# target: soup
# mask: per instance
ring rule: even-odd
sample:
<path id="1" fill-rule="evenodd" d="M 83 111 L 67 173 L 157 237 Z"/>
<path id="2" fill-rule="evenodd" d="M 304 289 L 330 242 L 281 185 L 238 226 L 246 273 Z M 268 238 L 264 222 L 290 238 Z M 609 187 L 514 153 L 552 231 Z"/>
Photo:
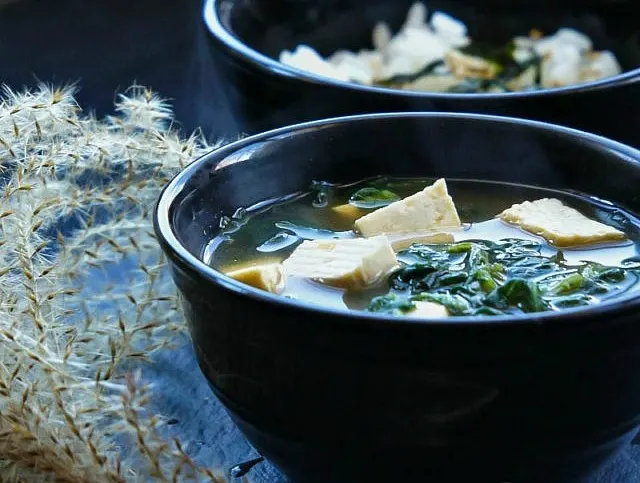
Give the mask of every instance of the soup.
<path id="1" fill-rule="evenodd" d="M 223 218 L 220 234 L 205 249 L 205 261 L 231 277 L 255 287 L 314 304 L 347 310 L 360 310 L 397 316 L 420 317 L 490 316 L 562 310 L 566 308 L 591 305 L 626 295 L 638 289 L 640 224 L 634 216 L 606 202 L 569 193 L 521 185 L 464 180 L 439 180 L 378 177 L 346 185 L 315 181 L 309 191 L 267 201 Z"/>
<path id="2" fill-rule="evenodd" d="M 593 41 L 583 33 L 573 29 L 561 28 L 555 32 L 543 33 L 534 28 L 500 45 L 482 43 L 469 37 L 463 23 L 443 12 L 436 11 L 428 17 L 425 5 L 417 1 L 410 9 L 404 26 L 394 36 L 384 22 L 377 25 L 372 34 L 373 50 L 364 49 L 357 52 L 339 50 L 325 59 L 310 46 L 300 45 L 291 51 L 282 51 L 278 59 L 284 64 L 337 80 L 369 85 L 409 90 L 460 93 L 497 93 L 561 87 L 588 82 L 616 75 L 623 72 L 613 52 L 593 50 Z"/>

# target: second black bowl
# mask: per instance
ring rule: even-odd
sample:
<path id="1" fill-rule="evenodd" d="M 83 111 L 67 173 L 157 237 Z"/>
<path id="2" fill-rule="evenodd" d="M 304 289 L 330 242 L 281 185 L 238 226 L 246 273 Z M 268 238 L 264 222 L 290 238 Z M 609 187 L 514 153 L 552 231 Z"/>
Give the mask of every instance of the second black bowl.
<path id="1" fill-rule="evenodd" d="M 637 22 L 640 6 L 637 1 L 617 0 L 560 1 L 488 0 L 477 2 L 466 0 L 434 0 L 427 2 L 429 9 L 445 11 L 465 21 L 473 39 L 506 41 L 516 35 L 526 34 L 533 26 L 550 33 L 561 27 L 573 27 L 589 35 L 598 49 L 610 49 L 616 54 L 626 72 L 614 77 L 581 85 L 523 93 L 489 94 L 446 94 L 393 90 L 331 80 L 288 67 L 275 60 L 283 49 L 292 49 L 302 42 L 311 45 L 327 55 L 341 48 L 357 49 L 370 46 L 371 31 L 376 22 L 384 19 L 397 28 L 404 19 L 412 0 L 206 0 L 203 17 L 210 34 L 211 51 L 217 69 L 225 81 L 222 92 L 231 103 L 238 130 L 252 133 L 297 122 L 350 114 L 398 111 L 441 111 L 498 114 L 548 121 L 598 133 L 640 147 L 635 126 L 640 116 L 640 29 Z"/>

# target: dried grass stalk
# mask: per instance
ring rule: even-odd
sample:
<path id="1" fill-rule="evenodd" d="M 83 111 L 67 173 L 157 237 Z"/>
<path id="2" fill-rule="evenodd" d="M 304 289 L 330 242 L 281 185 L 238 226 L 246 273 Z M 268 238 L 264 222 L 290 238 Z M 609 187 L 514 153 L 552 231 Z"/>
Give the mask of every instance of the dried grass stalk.
<path id="1" fill-rule="evenodd" d="M 133 370 L 156 351 L 168 348 L 177 333 L 183 330 L 172 285 L 167 277 L 163 259 L 151 230 L 150 211 L 162 185 L 183 167 L 210 147 L 198 132 L 184 139 L 172 127 L 172 113 L 167 103 L 143 87 L 134 86 L 118 97 L 114 116 L 101 121 L 82 113 L 74 98 L 74 86 L 59 88 L 42 85 L 19 93 L 4 86 L 0 107 L 0 466 L 1 481 L 93 482 L 215 480 L 213 473 L 190 460 L 179 441 L 165 441 L 161 435 L 162 418 L 148 409 L 149 393 Z M 114 283 L 124 273 L 127 278 Z M 117 450 L 125 442 L 127 450 Z"/>

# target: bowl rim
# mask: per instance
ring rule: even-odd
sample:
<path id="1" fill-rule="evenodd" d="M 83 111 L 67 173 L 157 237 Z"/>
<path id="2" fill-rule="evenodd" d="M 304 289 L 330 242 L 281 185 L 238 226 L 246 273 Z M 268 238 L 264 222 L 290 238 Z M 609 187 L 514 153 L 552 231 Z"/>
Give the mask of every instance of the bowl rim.
<path id="1" fill-rule="evenodd" d="M 217 12 L 216 6 L 225 1 L 236 1 L 234 0 L 205 0 L 202 12 L 204 22 L 210 35 L 224 46 L 232 54 L 249 63 L 263 72 L 301 81 L 307 84 L 315 85 L 328 86 L 351 91 L 396 97 L 417 98 L 439 100 L 443 99 L 463 101 L 473 101 L 549 97 L 603 90 L 610 87 L 622 86 L 640 81 L 640 66 L 617 75 L 593 81 L 561 87 L 549 88 L 530 91 L 521 91 L 502 93 L 447 93 L 424 91 L 414 91 L 375 86 L 369 86 L 322 76 L 283 64 L 277 60 L 270 57 L 247 45 L 233 32 L 227 29 L 223 24 Z"/>
<path id="2" fill-rule="evenodd" d="M 488 327 L 518 324 L 536 324 L 575 320 L 583 321 L 588 318 L 603 317 L 614 312 L 631 312 L 640 313 L 640 292 L 634 296 L 604 302 L 585 308 L 569 308 L 558 311 L 486 317 L 460 316 L 445 318 L 411 318 L 328 307 L 284 297 L 254 288 L 237 281 L 216 270 L 188 251 L 180 242 L 174 232 L 170 216 L 173 204 L 187 184 L 188 180 L 213 158 L 220 158 L 216 165 L 230 155 L 254 144 L 305 130 L 312 130 L 330 125 L 359 122 L 381 119 L 405 118 L 422 119 L 464 119 L 479 122 L 493 122 L 541 130 L 572 138 L 585 140 L 602 146 L 628 162 L 636 163 L 640 167 L 640 150 L 600 136 L 575 129 L 543 122 L 510 117 L 465 113 L 414 112 L 395 112 L 354 115 L 330 118 L 290 125 L 247 137 L 214 149 L 195 160 L 174 177 L 163 189 L 154 207 L 153 218 L 154 231 L 163 250 L 174 263 L 195 274 L 203 280 L 227 291 L 262 302 L 305 312 L 321 313 L 343 318 L 352 322 L 390 324 L 397 326 L 423 324 L 439 326 L 458 326 L 462 325 Z"/>

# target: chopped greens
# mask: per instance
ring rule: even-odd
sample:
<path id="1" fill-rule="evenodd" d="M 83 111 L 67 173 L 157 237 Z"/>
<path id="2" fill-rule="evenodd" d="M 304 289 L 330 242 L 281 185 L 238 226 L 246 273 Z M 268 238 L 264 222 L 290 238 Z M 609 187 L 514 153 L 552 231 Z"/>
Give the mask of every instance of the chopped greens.
<path id="1" fill-rule="evenodd" d="M 262 268 L 280 262 L 287 279 L 281 295 L 295 299 L 342 309 L 411 317 L 443 314 L 442 307 L 430 307 L 426 302 L 443 305 L 450 316 L 512 316 L 591 306 L 605 300 L 625 299 L 625 295 L 638 295 L 640 288 L 640 233 L 637 220 L 616 207 L 593 204 L 589 198 L 581 199 L 577 206 L 598 221 L 614 222 L 629 233 L 629 243 L 579 248 L 560 252 L 541 238 L 521 237 L 521 231 L 495 217 L 503 208 L 528 199 L 542 199 L 552 194 L 538 188 L 499 183 L 453 180 L 458 215 L 465 223 L 458 233 L 441 237 L 439 231 L 428 232 L 419 225 L 411 229 L 394 222 L 387 239 L 389 246 L 376 252 L 342 248 L 343 241 L 362 239 L 363 235 L 354 225 L 359 217 L 367 215 L 374 209 L 414 195 L 435 182 L 435 178 L 395 177 L 383 174 L 343 184 L 319 180 L 313 181 L 308 192 L 285 195 L 266 210 L 263 203 L 236 210 L 232 216 L 221 216 L 220 234 L 206 250 L 212 265 L 223 270 L 257 267 L 260 285 L 266 273 Z M 327 276 L 312 275 L 317 267 L 330 265 L 341 278 L 340 284 L 333 285 Z M 297 274 L 290 266 L 294 252 L 304 253 L 297 266 L 315 269 Z M 578 200 L 564 195 L 559 200 L 570 206 Z M 335 240 L 335 243 L 305 243 L 318 240 Z M 460 235 L 467 239 L 451 242 Z"/>
<path id="2" fill-rule="evenodd" d="M 512 40 L 500 45 L 489 43 L 476 41 L 459 49 L 460 52 L 466 55 L 482 58 L 499 66 L 499 71 L 503 70 L 505 66 L 514 62 L 514 54 L 516 50 L 515 42 Z"/>
<path id="3" fill-rule="evenodd" d="M 567 276 L 567 277 L 563 279 L 556 285 L 550 287 L 550 293 L 553 293 L 555 295 L 563 295 L 574 291 L 580 289 L 584 285 L 585 279 L 583 275 L 577 272 Z"/>
<path id="4" fill-rule="evenodd" d="M 389 190 L 370 187 L 366 187 L 360 189 L 351 195 L 348 202 L 356 207 L 369 209 L 383 207 L 401 199 L 397 194 Z"/>
<path id="5" fill-rule="evenodd" d="M 497 242 L 478 240 L 461 242 L 445 245 L 415 245 L 399 253 L 399 257 L 405 264 L 389 277 L 390 293 L 373 299 L 368 308 L 369 311 L 397 315 L 409 312 L 413 309 L 412 302 L 426 300 L 444 305 L 451 315 L 499 315 L 540 312 L 590 304 L 625 291 L 637 282 L 640 272 L 638 268 L 609 267 L 593 262 L 571 265 L 566 262 L 561 252 L 548 256 L 541 253 L 542 244 L 533 241 L 516 239 L 507 239 Z"/>
<path id="6" fill-rule="evenodd" d="M 532 48 L 529 52 L 529 57 L 525 60 L 516 60 L 516 45 L 512 40 L 505 44 L 497 45 L 475 42 L 458 50 L 464 55 L 483 60 L 494 68 L 495 76 L 488 78 L 469 76 L 462 79 L 460 83 L 449 88 L 448 92 L 456 93 L 495 92 L 507 92 L 521 90 L 527 87 L 535 87 L 539 82 L 541 63 L 542 59 Z"/>

